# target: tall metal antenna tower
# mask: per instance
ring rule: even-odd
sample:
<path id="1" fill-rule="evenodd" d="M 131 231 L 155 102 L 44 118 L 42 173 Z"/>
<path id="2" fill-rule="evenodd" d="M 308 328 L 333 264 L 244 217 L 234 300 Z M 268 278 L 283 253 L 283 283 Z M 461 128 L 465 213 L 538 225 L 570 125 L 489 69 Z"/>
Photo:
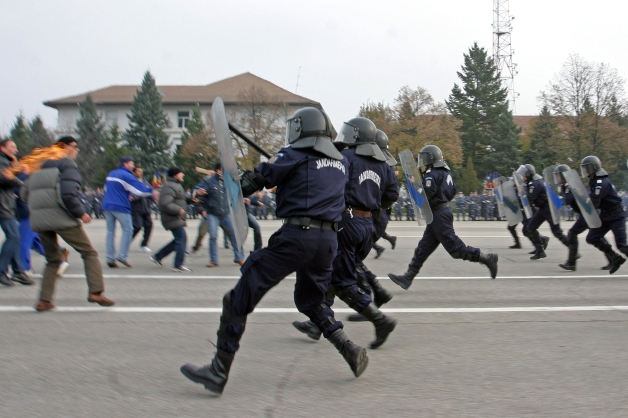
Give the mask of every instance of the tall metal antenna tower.
<path id="1" fill-rule="evenodd" d="M 512 58 L 514 51 L 511 46 L 512 21 L 514 17 L 510 16 L 509 9 L 509 0 L 493 0 L 493 59 L 500 73 L 500 77 L 504 85 L 508 90 L 512 106 L 510 107 L 514 115 L 515 111 L 515 101 L 519 94 L 515 92 L 514 83 L 514 76 L 518 74 L 516 67 L 518 65 L 512 62 Z"/>
<path id="2" fill-rule="evenodd" d="M 298 72 L 296 85 L 295 90 L 295 94 L 297 94 L 298 88 L 300 86 L 299 82 L 301 77 L 300 72 L 301 74 L 301 69 L 304 67 L 299 66 L 299 68 Z"/>

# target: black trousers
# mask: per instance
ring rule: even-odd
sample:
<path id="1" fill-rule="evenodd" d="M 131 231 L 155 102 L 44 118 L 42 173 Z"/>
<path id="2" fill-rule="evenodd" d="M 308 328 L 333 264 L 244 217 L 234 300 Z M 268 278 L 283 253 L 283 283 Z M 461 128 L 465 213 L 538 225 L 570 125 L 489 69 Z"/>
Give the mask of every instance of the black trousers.
<path id="1" fill-rule="evenodd" d="M 143 214 L 138 212 L 132 212 L 133 232 L 133 238 L 137 235 L 142 228 L 144 229 L 143 239 L 140 247 L 148 246 L 148 242 L 150 238 L 151 230 L 152 232 L 153 223 L 152 218 L 150 213 Z"/>

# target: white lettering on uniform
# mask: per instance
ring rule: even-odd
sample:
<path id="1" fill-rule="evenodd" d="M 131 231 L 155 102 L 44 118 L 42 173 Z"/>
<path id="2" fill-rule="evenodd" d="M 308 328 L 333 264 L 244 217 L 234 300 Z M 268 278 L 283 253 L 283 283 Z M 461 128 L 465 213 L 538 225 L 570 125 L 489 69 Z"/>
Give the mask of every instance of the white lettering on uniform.
<path id="1" fill-rule="evenodd" d="M 381 181 L 380 176 L 376 173 L 370 170 L 365 170 L 367 171 L 362 172 L 359 177 L 359 184 L 360 184 L 366 180 L 371 180 L 376 183 L 379 187 Z"/>
<path id="2" fill-rule="evenodd" d="M 453 186 L 453 181 L 451 175 L 448 175 L 448 176 L 446 180 L 447 184 L 452 184 Z"/>
<path id="3" fill-rule="evenodd" d="M 326 158 L 323 159 L 319 159 L 316 161 L 317 169 L 325 168 L 328 167 L 335 168 L 341 170 L 345 175 L 346 173 L 345 165 L 342 162 L 342 161 Z"/>

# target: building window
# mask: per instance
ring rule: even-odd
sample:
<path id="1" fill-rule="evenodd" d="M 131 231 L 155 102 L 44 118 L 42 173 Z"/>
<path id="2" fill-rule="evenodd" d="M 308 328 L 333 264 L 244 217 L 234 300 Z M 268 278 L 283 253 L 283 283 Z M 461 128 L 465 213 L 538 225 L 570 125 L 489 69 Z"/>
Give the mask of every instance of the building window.
<path id="1" fill-rule="evenodd" d="M 105 122 L 108 126 L 112 126 L 117 125 L 118 121 L 118 112 L 116 111 L 106 111 L 105 114 Z"/>
<path id="2" fill-rule="evenodd" d="M 190 112 L 188 111 L 178 111 L 178 127 L 181 128 L 186 128 L 187 124 L 190 119 Z"/>

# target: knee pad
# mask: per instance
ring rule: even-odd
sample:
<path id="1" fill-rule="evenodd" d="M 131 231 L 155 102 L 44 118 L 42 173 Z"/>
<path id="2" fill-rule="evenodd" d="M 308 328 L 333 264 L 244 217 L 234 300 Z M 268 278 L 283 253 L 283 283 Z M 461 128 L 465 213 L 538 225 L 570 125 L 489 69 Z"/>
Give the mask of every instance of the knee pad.
<path id="1" fill-rule="evenodd" d="M 229 353 L 235 353 L 239 348 L 239 342 L 244 332 L 247 316 L 232 316 L 230 312 L 231 306 L 231 290 L 223 296 L 223 308 L 220 320 L 219 328 L 217 333 L 218 341 L 217 347 Z"/>
<path id="2" fill-rule="evenodd" d="M 359 312 L 365 308 L 372 300 L 369 294 L 367 293 L 357 285 L 353 285 L 345 288 L 336 288 L 336 295 L 347 304 L 351 308 Z"/>
<path id="3" fill-rule="evenodd" d="M 327 338 L 335 331 L 338 329 L 343 328 L 342 322 L 335 320 L 333 311 L 326 303 L 322 303 L 305 313 L 316 326 L 323 332 L 323 336 Z"/>

